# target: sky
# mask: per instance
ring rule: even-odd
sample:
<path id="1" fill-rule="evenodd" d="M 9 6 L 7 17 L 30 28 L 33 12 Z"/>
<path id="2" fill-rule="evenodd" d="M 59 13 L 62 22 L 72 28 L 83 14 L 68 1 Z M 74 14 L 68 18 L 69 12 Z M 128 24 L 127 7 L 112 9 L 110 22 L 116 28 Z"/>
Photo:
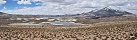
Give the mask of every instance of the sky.
<path id="1" fill-rule="evenodd" d="M 99 9 L 106 7 L 110 7 L 108 8 L 119 10 L 126 11 L 137 14 L 137 0 L 0 0 L 0 11 L 3 12 L 11 14 L 16 14 L 31 15 L 57 15 L 72 14 L 79 14 L 85 12 L 83 13 L 88 12 L 92 10 Z"/>

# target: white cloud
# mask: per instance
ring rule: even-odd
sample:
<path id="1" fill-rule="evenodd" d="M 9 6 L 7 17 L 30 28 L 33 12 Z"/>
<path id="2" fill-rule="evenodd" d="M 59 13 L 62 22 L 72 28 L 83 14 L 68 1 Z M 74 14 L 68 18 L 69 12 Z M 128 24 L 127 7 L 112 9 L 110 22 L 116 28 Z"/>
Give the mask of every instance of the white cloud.
<path id="1" fill-rule="evenodd" d="M 42 0 L 32 0 L 32 2 L 42 2 Z"/>
<path id="2" fill-rule="evenodd" d="M 7 2 L 4 0 L 0 0 L 0 5 L 5 4 Z"/>
<path id="3" fill-rule="evenodd" d="M 40 6 L 32 8 L 28 8 L 13 10 L 3 10 L 6 12 L 16 14 L 43 14 L 47 15 L 48 14 L 52 15 L 57 14 L 75 14 L 79 13 L 86 12 L 96 9 L 102 8 L 107 6 L 111 6 L 109 7 L 116 9 L 123 10 L 131 12 L 135 12 L 137 9 L 136 10 L 137 6 L 136 7 L 137 3 L 137 0 L 121 0 L 123 1 L 115 0 L 26 0 L 28 1 L 23 1 L 19 4 L 29 4 L 33 2 L 41 2 L 45 5 L 41 6 Z"/>
<path id="4" fill-rule="evenodd" d="M 8 8 L 4 7 L 3 10 L 6 10 Z"/>
<path id="5" fill-rule="evenodd" d="M 21 4 L 31 4 L 31 1 L 29 0 L 20 0 L 16 3 Z"/>
<path id="6" fill-rule="evenodd" d="M 5 12 L 13 14 L 30 14 L 37 15 L 35 14 L 43 15 L 41 14 L 48 15 L 56 15 L 69 14 L 75 14 L 84 12 L 88 11 L 87 12 L 91 10 L 83 8 L 82 9 L 78 8 L 74 8 L 70 6 L 61 5 L 55 4 L 48 4 L 48 6 L 43 6 L 31 8 L 27 8 L 14 10 L 2 10 Z"/>

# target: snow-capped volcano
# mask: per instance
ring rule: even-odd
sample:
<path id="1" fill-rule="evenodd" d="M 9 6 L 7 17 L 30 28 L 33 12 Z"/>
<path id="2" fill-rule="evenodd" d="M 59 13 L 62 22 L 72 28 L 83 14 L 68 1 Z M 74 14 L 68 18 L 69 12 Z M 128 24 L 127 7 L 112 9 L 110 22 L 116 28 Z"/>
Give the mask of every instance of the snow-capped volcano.
<path id="1" fill-rule="evenodd" d="M 105 17 L 118 16 L 124 16 L 122 15 L 133 14 L 131 13 L 126 11 L 122 11 L 113 9 L 107 7 L 103 8 L 99 10 L 93 11 L 95 10 L 85 13 L 82 14 L 85 15 L 89 17 Z"/>

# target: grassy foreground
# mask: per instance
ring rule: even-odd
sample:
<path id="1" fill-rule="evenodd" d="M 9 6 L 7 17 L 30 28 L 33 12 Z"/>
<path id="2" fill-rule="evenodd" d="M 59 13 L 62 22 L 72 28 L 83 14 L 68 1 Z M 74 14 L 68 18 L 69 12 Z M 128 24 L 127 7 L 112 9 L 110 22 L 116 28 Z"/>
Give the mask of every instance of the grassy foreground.
<path id="1" fill-rule="evenodd" d="M 1 27 L 0 30 L 0 40 L 17 40 L 15 39 L 24 40 L 133 40 L 137 39 L 137 21 L 121 21 L 119 22 L 102 22 L 94 24 L 90 24 L 93 25 L 88 27 L 82 28 L 13 28 Z"/>

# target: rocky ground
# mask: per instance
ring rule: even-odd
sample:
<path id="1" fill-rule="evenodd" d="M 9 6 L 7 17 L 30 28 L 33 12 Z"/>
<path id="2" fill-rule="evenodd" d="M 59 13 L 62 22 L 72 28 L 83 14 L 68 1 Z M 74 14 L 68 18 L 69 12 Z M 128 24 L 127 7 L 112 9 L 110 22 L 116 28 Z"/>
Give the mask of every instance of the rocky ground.
<path id="1" fill-rule="evenodd" d="M 89 27 L 75 28 L 18 28 L 2 27 L 0 29 L 0 40 L 137 40 L 137 21 L 123 21 L 121 22 L 102 22 L 90 25 Z"/>

